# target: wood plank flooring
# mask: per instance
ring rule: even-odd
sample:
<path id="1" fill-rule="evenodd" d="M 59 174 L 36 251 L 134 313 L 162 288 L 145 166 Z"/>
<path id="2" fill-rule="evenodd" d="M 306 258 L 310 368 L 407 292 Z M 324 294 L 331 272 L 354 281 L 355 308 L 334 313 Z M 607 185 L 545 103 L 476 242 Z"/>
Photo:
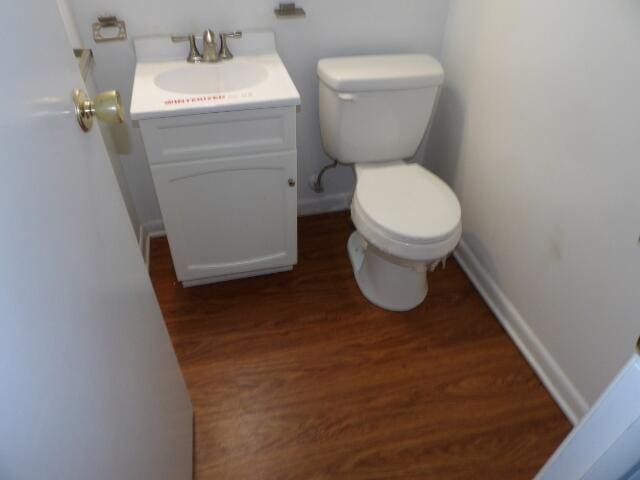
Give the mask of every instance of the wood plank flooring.
<path id="1" fill-rule="evenodd" d="M 570 429 L 570 425 L 454 260 L 430 276 L 430 291 L 425 305 L 405 314 L 387 312 L 370 305 L 358 292 L 347 255 L 346 241 L 353 228 L 346 212 L 299 219 L 299 264 L 292 272 L 183 290 L 175 277 L 166 238 L 152 241 L 151 276 L 193 401 L 196 428 L 195 451 L 196 479 L 224 479 L 531 479 Z"/>

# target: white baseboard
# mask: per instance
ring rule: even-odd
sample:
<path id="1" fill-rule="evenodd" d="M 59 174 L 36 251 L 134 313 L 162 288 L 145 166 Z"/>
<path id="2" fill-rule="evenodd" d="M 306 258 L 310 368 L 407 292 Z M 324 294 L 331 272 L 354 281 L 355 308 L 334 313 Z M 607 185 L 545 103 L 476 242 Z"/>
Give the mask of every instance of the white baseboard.
<path id="1" fill-rule="evenodd" d="M 455 257 L 483 298 L 541 380 L 558 405 L 575 426 L 589 409 L 588 404 L 539 339 L 522 316 L 482 265 L 467 244 L 462 240 L 455 253 Z"/>
<path id="2" fill-rule="evenodd" d="M 334 212 L 348 210 L 351 204 L 352 193 L 344 193 L 328 195 L 319 195 L 314 198 L 309 198 L 303 199 L 298 202 L 298 214 L 301 216 L 306 216 L 324 213 Z"/>
<path id="3" fill-rule="evenodd" d="M 150 239 L 166 235 L 163 222 L 162 220 L 156 220 L 143 223 L 140 226 L 138 237 L 140 248 L 147 268 L 149 267 Z"/>

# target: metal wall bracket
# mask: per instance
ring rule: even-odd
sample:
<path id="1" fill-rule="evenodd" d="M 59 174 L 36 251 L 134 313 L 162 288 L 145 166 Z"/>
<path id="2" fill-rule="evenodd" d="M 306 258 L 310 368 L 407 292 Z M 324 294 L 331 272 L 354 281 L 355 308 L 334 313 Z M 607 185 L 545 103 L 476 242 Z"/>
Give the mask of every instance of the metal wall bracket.
<path id="1" fill-rule="evenodd" d="M 305 17 L 306 13 L 304 9 L 297 7 L 293 1 L 292 3 L 280 3 L 278 8 L 274 10 L 276 17 L 281 18 L 286 18 Z"/>
<path id="2" fill-rule="evenodd" d="M 88 76 L 93 64 L 93 53 L 91 49 L 73 49 L 75 57 L 77 58 L 81 74 L 84 80 L 87 80 Z"/>
<path id="3" fill-rule="evenodd" d="M 119 41 L 127 39 L 127 34 L 125 22 L 123 20 L 119 20 L 116 16 L 99 16 L 98 21 L 92 24 L 93 37 L 95 42 L 99 43 L 113 41 Z"/>

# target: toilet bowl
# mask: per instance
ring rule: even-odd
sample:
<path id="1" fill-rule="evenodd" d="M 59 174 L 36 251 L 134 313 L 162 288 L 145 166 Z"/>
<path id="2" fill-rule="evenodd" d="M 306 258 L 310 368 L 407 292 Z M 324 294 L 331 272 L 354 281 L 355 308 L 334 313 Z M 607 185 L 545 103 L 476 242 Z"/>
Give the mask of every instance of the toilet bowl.
<path id="1" fill-rule="evenodd" d="M 402 160 L 414 156 L 428 126 L 444 74 L 439 63 L 429 55 L 381 55 L 375 56 L 346 57 L 321 60 L 318 65 L 320 84 L 320 121 L 324 149 L 332 158 L 342 163 L 355 165 L 356 185 L 351 207 L 351 214 L 356 230 L 349 239 L 347 245 L 356 281 L 363 295 L 372 303 L 387 310 L 402 311 L 413 309 L 423 302 L 428 293 L 427 272 L 446 259 L 459 242 L 462 230 L 460 204 L 453 191 L 440 179 L 422 166 Z"/>
<path id="2" fill-rule="evenodd" d="M 351 236 L 348 243 L 348 250 L 357 283 L 366 298 L 379 307 L 394 311 L 407 311 L 419 305 L 424 301 L 428 291 L 427 276 L 428 271 L 445 260 L 459 242 L 462 230 L 460 205 L 455 195 L 443 181 L 419 165 L 402 162 L 394 162 L 389 164 L 355 165 L 357 183 L 351 207 L 352 220 L 357 230 Z"/>

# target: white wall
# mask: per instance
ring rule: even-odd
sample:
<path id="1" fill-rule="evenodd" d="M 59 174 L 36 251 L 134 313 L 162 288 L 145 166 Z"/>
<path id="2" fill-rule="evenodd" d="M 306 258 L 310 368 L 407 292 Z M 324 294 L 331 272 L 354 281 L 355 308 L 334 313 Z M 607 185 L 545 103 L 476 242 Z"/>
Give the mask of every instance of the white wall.
<path id="1" fill-rule="evenodd" d="M 629 356 L 640 333 L 640 183 L 640 3 L 635 0 L 453 0 L 443 47 L 444 66 L 447 78 L 428 150 L 434 169 L 455 187 L 463 205 L 464 243 L 459 255 L 508 329 L 515 336 L 561 404 L 574 420 L 593 402 Z"/>
<path id="2" fill-rule="evenodd" d="M 317 108 L 317 83 L 315 69 L 317 60 L 327 56 L 383 52 L 425 52 L 436 54 L 440 51 L 449 0 L 401 0 L 397 2 L 382 0 L 304 0 L 298 3 L 307 10 L 307 18 L 300 20 L 277 20 L 273 14 L 274 0 L 198 0 L 149 2 L 125 0 L 102 2 L 95 0 L 70 0 L 80 32 L 86 44 L 94 50 L 96 61 L 96 80 L 100 89 L 118 88 L 129 103 L 135 63 L 132 42 L 95 44 L 90 37 L 90 28 L 98 13 L 114 13 L 126 21 L 130 38 L 143 35 L 166 33 L 200 32 L 209 27 L 218 30 L 269 28 L 276 32 L 279 51 L 302 97 L 302 109 L 298 116 L 299 182 L 299 199 L 304 210 L 331 208 L 332 201 L 339 207 L 345 200 L 345 193 L 352 190 L 352 171 L 344 167 L 327 174 L 325 185 L 329 202 L 319 205 L 313 205 L 320 197 L 307 187 L 307 178 L 328 162 L 321 146 Z M 143 223 L 159 219 L 160 214 L 138 129 L 129 127 L 118 143 L 123 162 L 139 218 Z"/>

